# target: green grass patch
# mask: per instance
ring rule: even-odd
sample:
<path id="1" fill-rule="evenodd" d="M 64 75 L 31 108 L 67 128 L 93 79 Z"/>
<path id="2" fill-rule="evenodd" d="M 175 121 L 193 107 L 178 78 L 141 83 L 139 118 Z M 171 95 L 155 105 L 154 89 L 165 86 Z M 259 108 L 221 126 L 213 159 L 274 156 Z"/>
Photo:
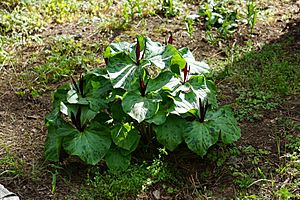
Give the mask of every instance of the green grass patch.
<path id="1" fill-rule="evenodd" d="M 15 155 L 11 152 L 13 151 L 8 148 L 9 147 L 5 147 L 5 145 L 0 144 L 0 147 L 4 149 L 5 150 L 3 154 L 2 155 L 0 154 L 1 159 L 0 160 L 0 174 L 1 180 L 2 178 L 5 179 L 5 177 L 16 177 L 23 176 L 24 174 L 23 165 L 24 163 Z"/>
<path id="2" fill-rule="evenodd" d="M 233 92 L 237 97 L 233 105 L 237 115 L 240 120 L 246 120 L 251 121 L 263 118 L 264 116 L 264 111 L 270 111 L 277 107 L 282 101 L 282 96 L 296 94 L 300 92 L 300 86 L 299 53 L 288 52 L 288 48 L 293 42 L 293 38 L 277 43 L 265 45 L 261 50 L 255 51 L 254 52 L 251 47 L 245 47 L 241 50 L 240 46 L 232 51 L 227 60 L 219 62 L 215 62 L 215 66 L 220 64 L 222 69 L 215 73 L 215 77 L 231 87 L 234 91 Z M 246 52 L 248 48 L 253 51 Z"/>
<path id="3" fill-rule="evenodd" d="M 156 184 L 161 183 L 166 191 L 168 193 L 171 193 L 177 190 L 172 186 L 175 182 L 179 187 L 179 183 L 176 179 L 175 176 L 168 166 L 158 159 L 155 159 L 152 163 L 148 164 L 145 162 L 139 165 L 131 165 L 126 171 L 122 172 L 117 172 L 107 171 L 102 174 L 97 171 L 90 174 L 86 181 L 86 187 L 82 189 L 78 195 L 79 199 L 122 199 L 131 197 L 136 197 L 143 192 L 147 191 Z"/>

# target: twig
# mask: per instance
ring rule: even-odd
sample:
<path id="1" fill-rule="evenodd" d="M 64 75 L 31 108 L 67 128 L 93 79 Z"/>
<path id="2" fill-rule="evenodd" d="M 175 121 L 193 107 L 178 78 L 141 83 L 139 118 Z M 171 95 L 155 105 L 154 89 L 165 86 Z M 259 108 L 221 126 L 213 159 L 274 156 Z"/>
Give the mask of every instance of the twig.
<path id="1" fill-rule="evenodd" d="M 253 185 L 259 182 L 264 181 L 268 182 L 272 182 L 272 180 L 264 179 L 261 179 L 257 180 L 250 184 L 247 188 L 249 188 Z"/>

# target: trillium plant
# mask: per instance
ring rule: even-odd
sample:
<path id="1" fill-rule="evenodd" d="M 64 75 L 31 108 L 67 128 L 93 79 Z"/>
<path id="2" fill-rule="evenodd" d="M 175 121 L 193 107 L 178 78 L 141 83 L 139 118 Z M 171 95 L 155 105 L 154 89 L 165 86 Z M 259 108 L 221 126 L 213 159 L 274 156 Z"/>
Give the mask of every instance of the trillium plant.
<path id="1" fill-rule="evenodd" d="M 104 56 L 106 67 L 97 69 L 86 74 L 77 81 L 71 78 L 71 83 L 60 87 L 53 93 L 53 110 L 46 117 L 45 121 L 48 129 L 48 133 L 45 143 L 45 156 L 48 161 L 59 161 L 62 150 L 69 154 L 78 157 L 87 164 L 95 165 L 101 161 L 105 161 L 108 167 L 113 170 L 123 170 L 127 168 L 131 159 L 131 153 L 137 149 L 138 145 L 145 145 L 140 141 L 149 141 L 156 140 L 172 152 L 180 143 L 186 143 L 187 147 L 201 157 L 205 155 L 210 147 L 220 141 L 226 144 L 232 143 L 240 138 L 240 130 L 229 106 L 218 107 L 216 97 L 216 89 L 214 83 L 205 76 L 209 71 L 208 65 L 203 62 L 196 61 L 188 48 L 176 49 L 172 44 L 173 38 L 169 38 L 167 44 L 161 44 L 143 36 L 137 36 L 136 41 L 132 44 L 125 42 L 113 43 L 104 50 Z"/>

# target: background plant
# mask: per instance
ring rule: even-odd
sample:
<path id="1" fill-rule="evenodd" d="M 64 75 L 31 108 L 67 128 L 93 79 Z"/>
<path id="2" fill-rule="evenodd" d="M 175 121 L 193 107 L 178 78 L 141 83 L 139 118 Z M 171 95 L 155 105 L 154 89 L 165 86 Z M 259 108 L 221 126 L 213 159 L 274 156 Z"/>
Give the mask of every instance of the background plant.
<path id="1" fill-rule="evenodd" d="M 252 32 L 256 23 L 257 23 L 257 17 L 258 11 L 257 7 L 255 3 L 255 0 L 248 0 L 247 3 L 247 22 L 250 27 L 251 31 Z"/>
<path id="2" fill-rule="evenodd" d="M 216 28 L 219 34 L 220 33 L 225 38 L 229 35 L 236 31 L 238 24 L 238 12 L 236 8 L 234 8 L 230 7 L 228 1 L 209 0 L 201 6 L 199 10 L 199 15 L 204 18 L 204 23 L 206 30 L 210 31 L 214 28 Z"/>
<path id="3" fill-rule="evenodd" d="M 179 1 L 175 0 L 161 0 L 160 6 L 161 4 L 161 8 L 160 12 L 164 14 L 164 16 L 169 17 L 173 17 L 177 16 L 180 12 L 181 5 Z"/>
<path id="4" fill-rule="evenodd" d="M 235 32 L 244 24 L 248 24 L 252 32 L 256 23 L 257 19 L 257 13 L 258 11 L 254 0 L 250 0 L 245 3 L 247 4 L 239 3 L 234 1 L 224 0 L 208 0 L 202 4 L 198 12 L 199 17 L 202 19 L 209 41 L 213 42 L 216 40 L 216 36 L 213 34 L 216 30 L 218 37 L 225 38 L 225 39 L 231 36 Z"/>

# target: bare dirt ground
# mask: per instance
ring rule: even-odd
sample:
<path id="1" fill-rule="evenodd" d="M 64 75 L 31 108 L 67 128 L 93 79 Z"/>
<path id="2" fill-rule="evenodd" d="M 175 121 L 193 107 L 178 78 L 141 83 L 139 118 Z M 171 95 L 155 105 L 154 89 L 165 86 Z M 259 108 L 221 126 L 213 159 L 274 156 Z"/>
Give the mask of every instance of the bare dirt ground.
<path id="1" fill-rule="evenodd" d="M 34 99 L 29 95 L 20 96 L 16 94 L 16 89 L 24 86 L 18 74 L 23 70 L 30 67 L 25 63 L 21 66 L 5 66 L 0 72 L 0 157 L 11 152 L 15 157 L 14 162 L 20 162 L 25 167 L 23 176 L 12 177 L 0 176 L 0 183 L 4 183 L 11 190 L 17 193 L 21 199 L 63 199 L 68 194 L 75 194 L 83 180 L 79 178 L 85 172 L 79 172 L 82 166 L 77 166 L 71 179 L 75 180 L 67 183 L 60 180 L 57 186 L 58 190 L 55 194 L 51 194 L 51 173 L 44 167 L 43 148 L 47 130 L 44 125 L 44 118 L 51 108 L 51 98 L 50 91 Z M 58 34 L 81 34 L 83 39 L 87 38 L 89 43 L 100 39 L 105 40 L 105 44 L 117 39 L 131 41 L 137 33 L 142 33 L 163 43 L 166 31 L 174 31 L 175 46 L 187 46 L 192 50 L 198 59 L 206 59 L 214 57 L 223 58 L 222 45 L 216 47 L 208 45 L 205 39 L 203 28 L 197 25 L 193 40 L 189 38 L 183 27 L 185 27 L 182 22 L 156 17 L 145 18 L 145 23 L 134 23 L 129 30 L 114 30 L 110 32 L 97 32 L 96 27 L 87 27 L 71 24 L 49 28 L 43 35 L 47 37 Z M 268 43 L 277 43 L 291 36 L 298 38 L 285 50 L 292 53 L 300 51 L 300 14 L 296 4 L 292 1 L 278 1 L 277 5 L 269 5 L 266 0 L 265 9 L 271 8 L 275 13 L 272 20 L 259 21 L 254 32 L 253 39 L 258 50 Z M 283 116 L 300 121 L 300 99 L 299 95 L 285 97 L 285 103 L 262 120 L 254 123 L 247 122 L 240 124 L 242 131 L 242 137 L 236 145 L 249 145 L 270 150 L 274 159 L 274 166 L 277 162 L 274 130 L 281 129 L 273 122 L 276 117 Z M 203 163 L 177 159 L 178 169 L 186 173 L 186 178 L 190 183 L 190 188 L 183 189 L 182 194 L 167 198 L 193 199 L 192 188 L 200 187 L 200 182 L 197 178 L 197 173 L 200 173 L 199 167 L 203 167 Z M 234 197 L 236 190 L 230 178 L 225 173 L 217 176 L 213 176 L 201 184 L 209 186 L 212 191 L 227 193 L 229 197 Z M 20 53 L 25 59 L 31 55 L 30 48 L 25 47 Z M 241 44 L 247 39 L 237 34 L 234 39 Z M 223 92 L 229 99 L 234 99 L 234 95 L 230 90 Z M 145 199 L 152 199 L 151 192 Z M 173 153 L 170 157 L 177 157 Z M 220 188 L 224 188 L 221 192 Z"/>

